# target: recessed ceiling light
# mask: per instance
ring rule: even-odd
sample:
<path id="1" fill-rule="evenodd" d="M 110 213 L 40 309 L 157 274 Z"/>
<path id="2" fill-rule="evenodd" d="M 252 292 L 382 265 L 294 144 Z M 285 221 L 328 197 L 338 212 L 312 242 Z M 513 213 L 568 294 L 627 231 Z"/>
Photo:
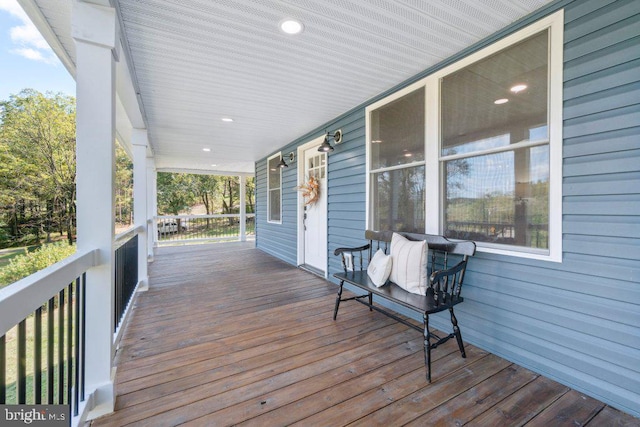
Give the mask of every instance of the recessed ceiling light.
<path id="1" fill-rule="evenodd" d="M 494 101 L 494 104 L 498 105 L 507 103 L 509 100 L 506 98 L 502 98 Z"/>
<path id="2" fill-rule="evenodd" d="M 209 148 L 203 148 L 202 151 L 206 152 L 210 152 L 212 150 Z"/>
<path id="3" fill-rule="evenodd" d="M 527 89 L 528 86 L 524 84 L 519 84 L 510 88 L 511 92 L 517 93 L 526 89 Z"/>
<path id="4" fill-rule="evenodd" d="M 232 122 L 235 121 L 231 118 L 227 117 L 223 117 L 221 120 L 224 122 Z"/>
<path id="5" fill-rule="evenodd" d="M 299 21 L 294 19 L 286 19 L 280 22 L 279 27 L 284 33 L 293 35 L 298 34 L 302 32 L 304 28 L 303 24 Z"/>
<path id="6" fill-rule="evenodd" d="M 383 142 L 382 140 L 372 140 L 371 143 L 374 144 L 379 144 Z"/>
<path id="7" fill-rule="evenodd" d="M 215 167 L 218 165 L 216 164 L 211 164 L 211 167 Z"/>

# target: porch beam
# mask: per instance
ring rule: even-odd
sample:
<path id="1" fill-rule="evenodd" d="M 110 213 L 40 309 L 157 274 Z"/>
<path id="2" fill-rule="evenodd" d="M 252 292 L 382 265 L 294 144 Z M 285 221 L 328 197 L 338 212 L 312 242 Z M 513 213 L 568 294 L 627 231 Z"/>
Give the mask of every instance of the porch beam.
<path id="1" fill-rule="evenodd" d="M 77 248 L 80 253 L 97 249 L 96 267 L 87 271 L 86 365 L 85 390 L 88 396 L 89 420 L 113 411 L 115 399 L 113 363 L 114 351 L 112 328 L 114 317 L 114 252 L 113 248 L 114 228 L 115 124 L 115 62 L 117 57 L 116 40 L 116 14 L 113 8 L 93 5 L 81 2 L 73 2 L 72 34 L 76 45 L 76 87 L 77 109 L 76 117 L 77 195 Z"/>

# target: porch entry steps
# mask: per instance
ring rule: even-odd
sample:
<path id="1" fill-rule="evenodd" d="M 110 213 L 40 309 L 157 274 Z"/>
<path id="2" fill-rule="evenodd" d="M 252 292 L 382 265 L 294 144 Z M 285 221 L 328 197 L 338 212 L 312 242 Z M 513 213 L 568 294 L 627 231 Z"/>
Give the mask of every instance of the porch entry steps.
<path id="1" fill-rule="evenodd" d="M 93 421 L 91 427 L 135 425 L 237 426 L 402 425 L 420 426 L 442 424 L 549 426 L 563 419 L 563 425 L 640 425 L 636 419 L 508 361 L 470 345 L 466 346 L 467 359 L 461 358 L 455 341 L 446 342 L 433 356 L 434 383 L 425 380 L 422 334 L 381 314 L 357 306 L 333 320 L 336 285 L 239 242 L 228 244 L 160 247 L 150 268 L 149 290 L 138 294 L 123 332 L 116 373 L 116 412 Z"/>

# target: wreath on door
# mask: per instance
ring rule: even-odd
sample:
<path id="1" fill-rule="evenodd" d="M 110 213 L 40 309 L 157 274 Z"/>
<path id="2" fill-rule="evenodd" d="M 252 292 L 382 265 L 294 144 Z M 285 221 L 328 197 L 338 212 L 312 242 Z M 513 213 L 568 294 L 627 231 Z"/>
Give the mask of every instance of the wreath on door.
<path id="1" fill-rule="evenodd" d="M 302 192 L 303 197 L 305 202 L 304 205 L 306 206 L 310 206 L 316 203 L 319 198 L 320 194 L 320 183 L 316 178 L 312 176 L 307 179 L 304 183 L 296 187 L 297 190 Z"/>

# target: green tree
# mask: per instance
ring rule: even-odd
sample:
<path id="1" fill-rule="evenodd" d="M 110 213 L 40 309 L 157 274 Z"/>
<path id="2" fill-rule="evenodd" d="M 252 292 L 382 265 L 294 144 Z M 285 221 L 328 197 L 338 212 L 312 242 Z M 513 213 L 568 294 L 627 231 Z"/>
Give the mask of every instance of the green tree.
<path id="1" fill-rule="evenodd" d="M 158 213 L 161 215 L 178 215 L 195 204 L 197 199 L 195 189 L 196 187 L 194 175 L 159 172 L 157 178 L 157 187 Z"/>
<path id="2" fill-rule="evenodd" d="M 115 223 L 123 226 L 128 226 L 132 224 L 133 220 L 133 165 L 126 151 L 125 151 L 118 142 L 116 145 L 115 154 L 116 169 L 115 174 Z"/>
<path id="3" fill-rule="evenodd" d="M 205 208 L 206 214 L 225 213 L 223 214 L 239 213 L 239 178 L 234 176 L 199 175 L 189 174 L 166 173 L 159 172 L 157 180 L 158 209 L 159 215 L 177 215 L 188 210 L 200 202 Z M 251 213 L 255 212 L 255 183 L 253 177 L 247 179 L 246 192 L 246 198 L 247 212 Z"/>
<path id="4" fill-rule="evenodd" d="M 220 182 L 217 176 L 209 175 L 196 175 L 194 177 L 196 182 L 196 186 L 194 189 L 205 209 L 207 215 L 213 214 L 216 209 L 216 204 L 217 198 L 220 192 Z"/>
<path id="5" fill-rule="evenodd" d="M 5 209 L 6 221 L 10 226 L 13 238 L 17 238 L 25 232 L 34 234 L 39 241 L 41 231 L 46 233 L 48 240 L 51 232 L 57 228 L 61 232 L 66 232 L 68 241 L 72 243 L 75 225 L 75 98 L 59 94 L 43 93 L 30 89 L 25 89 L 17 95 L 12 95 L 8 101 L 0 102 L 0 175 L 1 201 Z"/>
<path id="6" fill-rule="evenodd" d="M 255 213 L 255 181 L 254 177 L 249 177 L 246 181 L 246 207 L 247 213 Z"/>
<path id="7" fill-rule="evenodd" d="M 222 210 L 222 214 L 230 214 L 235 213 L 234 205 L 239 198 L 239 177 L 229 176 L 223 178 Z"/>

